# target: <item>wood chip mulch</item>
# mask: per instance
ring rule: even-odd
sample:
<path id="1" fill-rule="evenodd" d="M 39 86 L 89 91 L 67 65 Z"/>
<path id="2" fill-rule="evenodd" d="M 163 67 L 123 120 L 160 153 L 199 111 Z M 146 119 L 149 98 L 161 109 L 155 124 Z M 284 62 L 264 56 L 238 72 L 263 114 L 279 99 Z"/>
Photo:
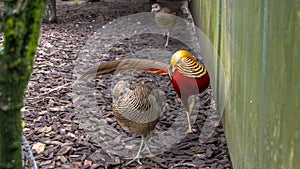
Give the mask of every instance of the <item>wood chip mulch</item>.
<path id="1" fill-rule="evenodd" d="M 139 137 L 125 132 L 117 124 L 111 112 L 111 84 L 117 76 L 107 75 L 90 82 L 97 90 L 95 104 L 100 113 L 81 112 L 80 115 L 89 114 L 89 121 L 84 121 L 75 111 L 76 106 L 74 99 L 73 83 L 75 78 L 74 71 L 79 55 L 95 32 L 110 22 L 124 16 L 131 14 L 150 11 L 150 6 L 147 1 L 133 0 L 129 1 L 115 0 L 107 0 L 96 2 L 77 3 L 57 0 L 57 7 L 58 23 L 52 24 L 43 24 L 38 48 L 35 59 L 34 70 L 25 95 L 25 105 L 22 110 L 23 118 L 25 125 L 24 133 L 34 153 L 35 159 L 39 168 L 60 168 L 71 169 L 78 168 L 85 169 L 108 168 L 181 168 L 228 169 L 232 168 L 222 125 L 211 96 L 211 89 L 201 95 L 197 107 L 198 112 L 194 112 L 192 117 L 195 121 L 193 127 L 198 131 L 192 134 L 178 135 L 177 131 L 186 131 L 186 117 L 181 104 L 167 77 L 156 76 L 144 74 L 129 74 L 133 82 L 139 82 L 148 84 L 153 87 L 159 88 L 167 94 L 166 107 L 156 128 L 149 136 L 149 145 L 155 156 L 147 156 L 141 159 L 142 166 L 135 162 L 125 166 L 130 159 L 125 157 L 127 153 L 129 157 L 135 155 L 139 142 Z M 101 62 L 132 57 L 132 53 L 147 50 L 166 50 L 172 53 L 179 49 L 190 49 L 176 39 L 171 39 L 169 48 L 164 49 L 164 35 L 142 34 L 118 41 L 107 53 L 99 58 Z M 176 9 L 180 17 L 187 18 L 189 14 L 182 12 L 182 5 L 187 5 L 187 1 L 174 1 L 169 3 L 163 1 Z M 177 118 L 182 118 L 183 124 L 173 128 L 174 132 L 167 132 L 170 126 L 175 125 Z M 107 129 L 103 130 L 97 125 L 101 123 L 110 126 L 111 132 Z M 160 140 L 158 136 L 168 133 L 171 136 Z M 92 132 L 86 130 L 86 124 L 91 127 Z M 213 128 L 213 130 L 203 130 L 204 126 Z M 206 133 L 208 137 L 203 140 L 200 139 Z M 123 152 L 119 154 L 113 153 L 118 151 Z M 172 139 L 178 140 L 173 144 Z M 133 152 L 127 151 L 132 148 Z M 81 103 L 87 106 L 88 103 Z"/>

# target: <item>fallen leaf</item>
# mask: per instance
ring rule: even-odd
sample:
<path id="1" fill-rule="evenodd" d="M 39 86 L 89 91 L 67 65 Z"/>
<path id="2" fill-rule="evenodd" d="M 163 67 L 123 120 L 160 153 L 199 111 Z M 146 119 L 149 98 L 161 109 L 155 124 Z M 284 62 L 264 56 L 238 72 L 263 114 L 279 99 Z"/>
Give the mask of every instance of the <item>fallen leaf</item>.
<path id="1" fill-rule="evenodd" d="M 36 151 L 38 155 L 39 154 L 42 153 L 42 151 L 43 153 L 46 147 L 46 144 L 44 144 L 39 142 L 34 144 L 33 143 L 32 149 Z"/>
<path id="2" fill-rule="evenodd" d="M 84 163 L 84 165 L 88 165 L 91 166 L 92 165 L 92 161 L 89 160 L 85 160 Z"/>

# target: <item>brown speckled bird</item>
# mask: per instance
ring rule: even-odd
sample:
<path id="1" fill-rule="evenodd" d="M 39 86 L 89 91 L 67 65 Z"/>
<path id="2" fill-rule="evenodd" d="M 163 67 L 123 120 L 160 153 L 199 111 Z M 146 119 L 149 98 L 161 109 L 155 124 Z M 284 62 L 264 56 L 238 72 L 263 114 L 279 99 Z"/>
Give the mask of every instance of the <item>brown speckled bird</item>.
<path id="1" fill-rule="evenodd" d="M 194 56 L 189 52 L 185 50 L 179 50 L 172 55 L 170 66 L 161 62 L 154 61 L 142 59 L 133 59 L 117 60 L 101 64 L 89 70 L 77 80 L 85 79 L 83 78 L 94 75 L 99 76 L 106 74 L 110 74 L 133 70 L 143 72 L 149 73 L 169 76 L 173 86 L 174 90 L 175 90 L 184 106 L 187 117 L 188 125 L 188 132 L 193 132 L 190 120 L 190 116 L 192 112 L 195 102 L 193 98 L 191 103 L 187 103 L 190 96 L 202 93 L 204 91 L 209 87 L 210 83 L 210 77 L 208 72 L 204 65 L 200 64 Z"/>
<path id="2" fill-rule="evenodd" d="M 176 14 L 171 8 L 167 7 L 162 7 L 157 3 L 156 3 L 152 5 L 152 9 L 151 12 L 155 12 L 155 21 L 158 26 L 164 29 L 164 33 L 166 37 L 166 40 L 165 47 L 168 47 L 170 33 L 173 29 L 175 27 L 176 21 Z"/>
<path id="3" fill-rule="evenodd" d="M 141 163 L 139 158 L 144 143 L 146 148 L 150 151 L 147 145 L 144 140 L 149 132 L 153 130 L 158 122 L 160 115 L 163 110 L 163 104 L 165 100 L 165 93 L 158 89 L 153 89 L 147 85 L 141 84 L 130 84 L 125 81 L 119 81 L 115 86 L 112 93 L 113 99 L 113 103 L 112 107 L 113 113 L 119 125 L 127 132 L 137 134 L 141 136 L 141 141 L 139 149 L 136 156 L 132 160 L 127 163 L 127 165 L 132 162 L 136 160 L 140 165 Z"/>

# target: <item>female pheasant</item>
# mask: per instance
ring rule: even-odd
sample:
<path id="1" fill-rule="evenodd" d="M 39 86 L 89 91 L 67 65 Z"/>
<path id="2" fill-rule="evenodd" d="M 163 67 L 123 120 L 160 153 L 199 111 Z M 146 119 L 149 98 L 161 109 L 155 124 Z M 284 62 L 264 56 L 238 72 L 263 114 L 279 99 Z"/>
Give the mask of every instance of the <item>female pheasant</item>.
<path id="1" fill-rule="evenodd" d="M 207 89 L 210 83 L 210 77 L 205 67 L 197 61 L 197 59 L 189 52 L 185 50 L 179 50 L 173 54 L 171 60 L 171 64 L 169 65 L 159 62 L 152 61 L 143 59 L 132 59 L 118 60 L 101 64 L 89 70 L 77 80 L 81 80 L 89 76 L 94 75 L 98 76 L 106 74 L 116 73 L 133 70 L 143 72 L 149 73 L 169 76 L 172 83 L 174 89 L 183 103 L 187 115 L 188 127 L 188 132 L 193 132 L 190 120 L 190 116 L 194 105 L 194 101 L 190 104 L 188 103 L 188 99 L 190 96 L 202 93 L 203 91 Z"/>
<path id="2" fill-rule="evenodd" d="M 141 84 L 130 84 L 125 81 L 119 81 L 113 89 L 112 93 L 113 99 L 113 103 L 112 107 L 113 113 L 119 125 L 127 132 L 141 135 L 141 143 L 139 149 L 135 158 L 127 163 L 127 165 L 132 162 L 136 160 L 140 164 L 142 164 L 139 159 L 142 148 L 145 143 L 146 148 L 150 151 L 147 145 L 144 141 L 148 133 L 154 129 L 159 120 L 160 115 L 162 111 L 163 105 L 164 100 L 165 102 L 165 93 L 158 89 L 153 89 L 147 85 Z"/>
<path id="3" fill-rule="evenodd" d="M 155 13 L 155 21 L 158 26 L 164 29 L 164 33 L 166 36 L 166 40 L 165 47 L 168 47 L 170 33 L 173 29 L 175 27 L 177 18 L 176 19 L 176 14 L 171 8 L 167 7 L 162 7 L 158 4 L 156 3 L 152 5 L 152 10 L 150 11 Z"/>

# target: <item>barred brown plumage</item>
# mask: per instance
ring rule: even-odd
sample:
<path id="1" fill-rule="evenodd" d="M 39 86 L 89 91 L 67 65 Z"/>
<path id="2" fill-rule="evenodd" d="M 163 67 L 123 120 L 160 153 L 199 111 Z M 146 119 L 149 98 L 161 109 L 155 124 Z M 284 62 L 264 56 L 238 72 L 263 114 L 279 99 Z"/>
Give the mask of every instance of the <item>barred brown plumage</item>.
<path id="1" fill-rule="evenodd" d="M 142 164 L 139 159 L 140 153 L 144 143 L 149 152 L 150 151 L 147 145 L 144 140 L 149 132 L 153 130 L 158 122 L 163 107 L 163 103 L 166 97 L 164 92 L 158 89 L 153 89 L 147 85 L 141 84 L 130 84 L 125 81 L 119 81 L 115 86 L 112 93 L 113 97 L 113 113 L 119 125 L 127 132 L 136 134 L 141 135 L 141 143 L 139 149 L 135 158 L 127 163 L 128 164 L 136 160 L 140 164 Z"/>

